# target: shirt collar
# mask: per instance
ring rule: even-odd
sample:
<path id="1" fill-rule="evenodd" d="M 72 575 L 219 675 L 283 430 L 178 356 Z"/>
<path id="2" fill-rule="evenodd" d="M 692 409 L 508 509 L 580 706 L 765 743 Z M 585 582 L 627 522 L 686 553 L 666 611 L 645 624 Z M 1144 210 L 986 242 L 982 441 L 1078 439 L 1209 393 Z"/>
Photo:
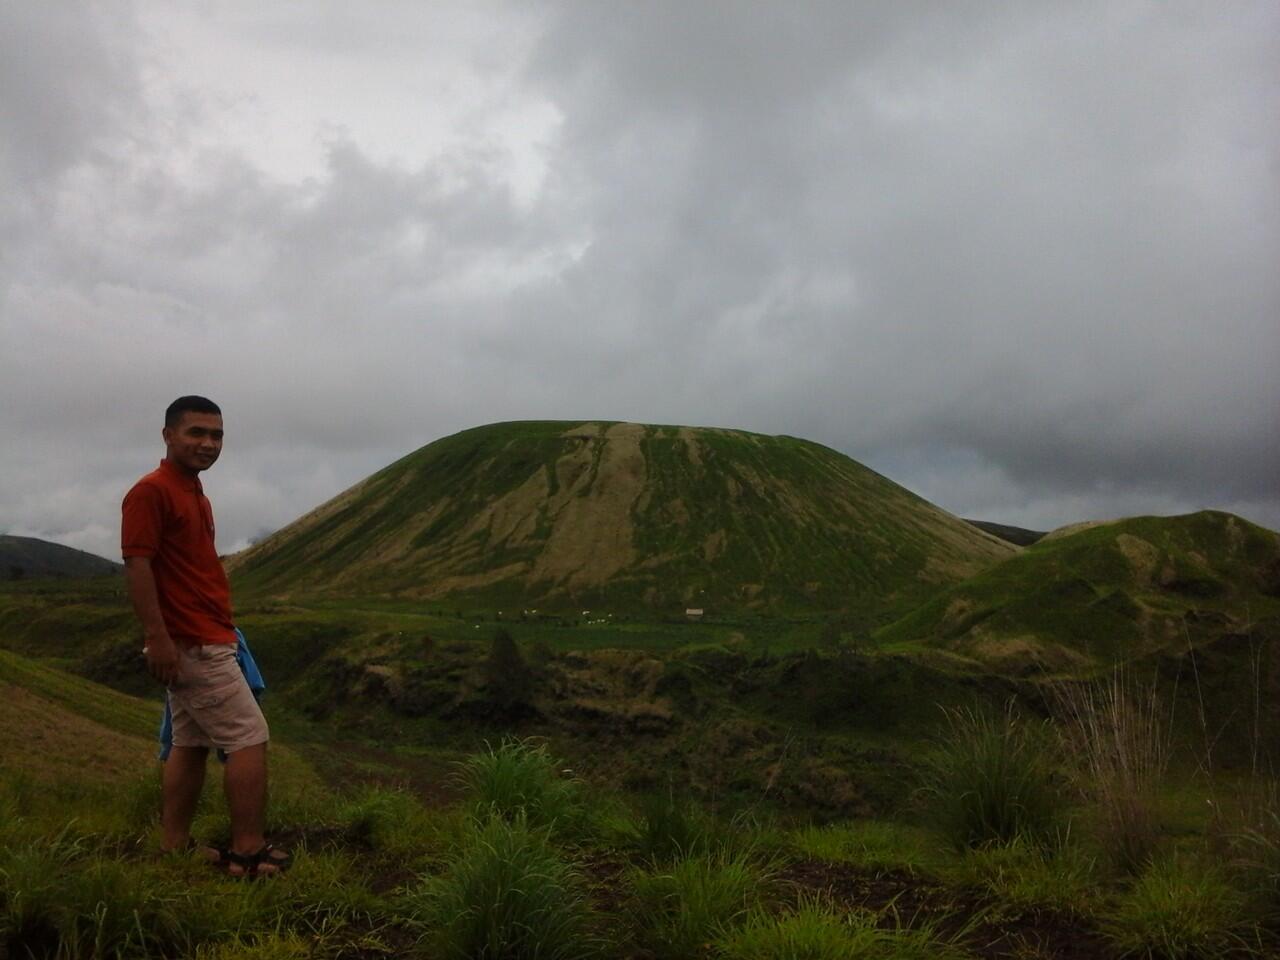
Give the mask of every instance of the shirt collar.
<path id="1" fill-rule="evenodd" d="M 198 478 L 183 471 L 166 459 L 160 461 L 160 468 L 164 473 L 186 489 L 197 492 L 202 492 L 202 486 Z"/>

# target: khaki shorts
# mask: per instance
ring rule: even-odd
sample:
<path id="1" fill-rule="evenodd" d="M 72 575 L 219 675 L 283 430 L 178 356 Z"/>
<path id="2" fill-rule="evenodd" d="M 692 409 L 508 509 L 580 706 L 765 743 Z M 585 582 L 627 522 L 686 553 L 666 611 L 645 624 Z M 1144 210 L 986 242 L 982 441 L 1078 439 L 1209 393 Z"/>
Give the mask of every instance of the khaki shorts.
<path id="1" fill-rule="evenodd" d="M 269 733 L 265 718 L 237 663 L 235 644 L 211 644 L 186 648 L 179 646 L 179 680 L 166 691 L 172 718 L 173 745 L 179 747 L 214 747 L 229 753 L 269 741 Z"/>

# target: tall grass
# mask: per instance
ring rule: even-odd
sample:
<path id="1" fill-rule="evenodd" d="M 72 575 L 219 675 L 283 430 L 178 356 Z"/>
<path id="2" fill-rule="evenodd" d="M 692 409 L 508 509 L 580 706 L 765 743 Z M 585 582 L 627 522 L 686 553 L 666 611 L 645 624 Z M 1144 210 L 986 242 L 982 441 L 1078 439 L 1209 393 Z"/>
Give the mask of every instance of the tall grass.
<path id="1" fill-rule="evenodd" d="M 1053 698 L 1061 721 L 1062 741 L 1084 776 L 1083 791 L 1096 803 L 1102 846 L 1122 871 L 1137 875 L 1155 854 L 1159 839 L 1158 791 L 1166 773 L 1170 754 L 1160 701 L 1154 681 L 1149 689 L 1141 689 L 1120 669 L 1102 681 L 1056 687 Z"/>
<path id="2" fill-rule="evenodd" d="M 1021 719 L 1010 700 L 1002 712 L 994 714 L 970 708 L 945 710 L 946 726 L 943 735 L 924 760 L 922 793 L 941 832 L 960 850 L 1021 839 L 1036 844 L 1049 844 L 1058 834 L 1061 823 L 1060 796 L 1050 742 L 1044 724 Z"/>
<path id="3" fill-rule="evenodd" d="M 559 769 L 560 765 L 549 753 L 545 744 L 536 745 L 527 740 L 508 738 L 498 746 L 470 756 L 459 764 L 458 775 L 476 819 L 484 820 L 492 812 L 511 821 L 521 815 L 530 826 L 546 827 L 565 837 L 584 828 L 587 813 L 580 783 Z"/>
<path id="4" fill-rule="evenodd" d="M 668 868 L 653 872 L 634 872 L 631 877 L 636 906 L 633 916 L 638 939 L 656 955 L 670 960 L 706 956 L 706 945 L 729 930 L 759 908 L 769 885 L 770 875 L 743 854 L 705 854 L 679 860 Z"/>

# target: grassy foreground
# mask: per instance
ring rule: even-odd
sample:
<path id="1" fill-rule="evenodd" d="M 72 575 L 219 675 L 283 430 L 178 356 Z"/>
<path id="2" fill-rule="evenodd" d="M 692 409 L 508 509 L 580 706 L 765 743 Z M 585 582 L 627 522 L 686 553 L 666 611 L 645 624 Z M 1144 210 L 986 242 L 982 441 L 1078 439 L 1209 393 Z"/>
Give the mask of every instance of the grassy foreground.
<path id="1" fill-rule="evenodd" d="M 1267 741 L 1276 714 L 1273 647 L 1262 633 L 1188 648 L 1181 661 L 1158 655 L 1097 679 L 981 675 L 937 652 L 877 651 L 854 626 L 822 618 L 645 622 L 583 611 L 573 618 L 373 600 L 304 607 L 266 601 L 240 612 L 272 685 L 267 708 L 273 725 L 271 835 L 296 852 L 296 868 L 281 881 L 233 882 L 194 858 L 159 854 L 153 734 L 160 706 L 145 681 L 118 583 L 11 584 L 0 603 L 0 957 L 344 957 L 903 958 L 1268 957 L 1280 950 L 1280 794 Z M 194 829 L 201 840 L 224 840 L 228 827 L 214 772 Z"/>
<path id="2" fill-rule="evenodd" d="M 464 758 L 452 768 L 450 801 L 414 780 L 391 786 L 348 776 L 335 788 L 286 745 L 276 748 L 269 831 L 294 849 L 298 863 L 284 879 L 232 881 L 192 856 L 166 856 L 157 851 L 157 771 L 143 752 L 117 769 L 85 773 L 48 766 L 19 769 L 9 744 L 0 767 L 0 942 L 11 957 L 139 957 L 268 958 L 320 957 L 693 958 L 1264 957 L 1280 946 L 1280 814 L 1273 782 L 1255 778 L 1250 803 L 1199 821 L 1178 812 L 1189 792 L 1165 782 L 1152 783 L 1153 820 L 1128 827 L 1154 831 L 1141 861 L 1111 856 L 1115 827 L 1090 800 L 1096 788 L 1047 758 L 1062 745 L 1048 726 L 1016 713 L 956 713 L 921 765 L 924 787 L 901 819 L 843 820 L 818 826 L 747 811 L 720 817 L 675 790 L 631 797 L 576 778 L 543 744 L 509 738 Z M 50 712 L 126 736 L 117 746 L 145 747 L 138 733 L 147 705 L 107 690 L 77 715 L 75 697 L 58 698 L 58 671 L 27 663 L 23 687 Z M 216 791 L 209 791 L 194 830 L 205 841 L 224 838 L 227 817 Z M 1086 787 L 1070 807 L 1047 796 Z"/>

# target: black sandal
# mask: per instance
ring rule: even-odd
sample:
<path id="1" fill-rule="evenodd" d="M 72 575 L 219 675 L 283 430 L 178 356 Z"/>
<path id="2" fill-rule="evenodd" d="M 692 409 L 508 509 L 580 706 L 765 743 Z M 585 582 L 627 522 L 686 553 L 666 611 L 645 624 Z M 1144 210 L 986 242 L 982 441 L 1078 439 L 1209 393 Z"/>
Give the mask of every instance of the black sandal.
<path id="1" fill-rule="evenodd" d="M 263 847 L 253 854 L 239 854 L 229 848 L 225 852 L 225 862 L 228 868 L 233 865 L 240 868 L 242 872 L 237 874 L 228 871 L 228 875 L 236 879 L 252 879 L 259 876 L 259 868 L 264 865 L 271 867 L 270 871 L 260 875 L 272 876 L 285 873 L 292 864 L 292 854 L 267 842 Z"/>

